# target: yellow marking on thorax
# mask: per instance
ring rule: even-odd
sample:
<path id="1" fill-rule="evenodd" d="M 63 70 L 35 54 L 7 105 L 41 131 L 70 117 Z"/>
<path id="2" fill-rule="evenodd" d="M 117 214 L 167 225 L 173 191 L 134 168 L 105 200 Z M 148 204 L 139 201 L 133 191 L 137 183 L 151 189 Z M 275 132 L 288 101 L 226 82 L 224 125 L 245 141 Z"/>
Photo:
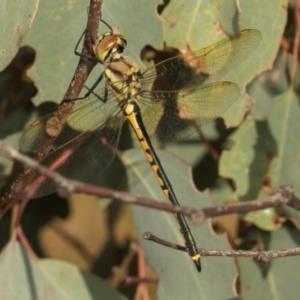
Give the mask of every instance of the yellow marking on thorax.
<path id="1" fill-rule="evenodd" d="M 117 61 L 114 61 L 106 64 L 106 67 L 104 72 L 106 77 L 108 80 L 108 85 L 110 89 L 113 93 L 117 101 L 119 102 L 125 99 L 128 99 L 132 97 L 137 98 L 138 96 L 141 85 L 139 76 L 137 74 L 140 70 L 131 60 L 123 58 Z"/>

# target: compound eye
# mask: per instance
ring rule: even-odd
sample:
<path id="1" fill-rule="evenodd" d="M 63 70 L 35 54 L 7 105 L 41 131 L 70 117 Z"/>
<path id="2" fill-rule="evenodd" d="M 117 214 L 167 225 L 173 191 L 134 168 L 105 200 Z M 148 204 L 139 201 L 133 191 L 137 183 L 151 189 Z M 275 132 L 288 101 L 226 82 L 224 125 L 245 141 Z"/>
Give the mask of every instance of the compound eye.
<path id="1" fill-rule="evenodd" d="M 126 38 L 122 35 L 120 34 L 116 34 L 115 37 L 117 38 L 117 42 L 119 46 L 122 46 L 122 48 L 125 48 L 127 44 Z"/>
<path id="2" fill-rule="evenodd" d="M 113 47 L 115 44 L 117 40 L 117 37 L 113 36 L 107 36 L 109 37 L 105 37 L 100 43 L 99 41 L 98 48 L 100 52 L 103 52 L 108 51 L 113 48 Z"/>
<path id="3" fill-rule="evenodd" d="M 113 36 L 107 36 L 102 39 L 98 39 L 98 41 L 94 51 L 95 53 L 95 55 L 100 62 L 105 62 L 105 61 L 109 56 L 111 51 L 114 47 L 117 41 L 117 37 Z"/>

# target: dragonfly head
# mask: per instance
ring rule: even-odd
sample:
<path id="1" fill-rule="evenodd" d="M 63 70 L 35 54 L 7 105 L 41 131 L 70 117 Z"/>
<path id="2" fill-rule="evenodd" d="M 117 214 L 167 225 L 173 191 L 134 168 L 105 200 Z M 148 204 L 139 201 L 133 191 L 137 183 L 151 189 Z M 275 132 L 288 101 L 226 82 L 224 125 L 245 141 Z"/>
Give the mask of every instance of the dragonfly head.
<path id="1" fill-rule="evenodd" d="M 110 62 L 114 61 L 119 60 L 127 44 L 127 42 L 124 36 L 119 34 L 114 34 L 111 32 L 109 32 L 99 37 L 93 46 L 93 50 L 96 57 L 101 63 Z"/>

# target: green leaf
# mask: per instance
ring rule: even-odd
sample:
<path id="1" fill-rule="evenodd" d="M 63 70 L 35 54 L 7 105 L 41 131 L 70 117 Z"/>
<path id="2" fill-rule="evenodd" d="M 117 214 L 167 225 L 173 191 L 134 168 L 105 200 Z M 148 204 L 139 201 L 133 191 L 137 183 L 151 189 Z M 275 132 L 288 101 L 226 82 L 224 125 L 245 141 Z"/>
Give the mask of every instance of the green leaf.
<path id="1" fill-rule="evenodd" d="M 297 274 L 300 267 L 300 262 L 298 256 L 292 256 L 272 260 L 266 264 L 245 258 L 238 258 L 239 268 L 240 271 L 241 295 L 245 300 L 260 299 L 275 299 L 279 300 L 290 299 L 296 299 L 300 292 L 300 287 L 298 277 L 291 274 Z M 300 242 L 298 230 L 289 226 L 285 226 L 277 231 L 270 233 L 266 233 L 260 232 L 259 237 L 267 247 L 265 250 L 280 250 L 298 247 Z"/>
<path id="2" fill-rule="evenodd" d="M 211 190 L 212 195 L 215 205 L 224 205 L 224 203 L 232 202 L 232 199 L 236 200 L 235 193 L 233 196 L 232 191 L 232 189 L 228 183 L 224 178 L 218 178 L 218 179 L 215 185 Z"/>
<path id="3" fill-rule="evenodd" d="M 220 160 L 220 165 L 219 172 L 222 177 L 231 178 L 235 181 L 236 187 L 236 193 L 239 200 L 253 200 L 257 198 L 262 187 L 262 181 L 266 175 L 267 169 L 265 158 L 267 152 L 276 147 L 276 142 L 272 138 L 269 127 L 267 122 L 256 122 L 248 118 L 235 132 L 230 139 L 234 145 L 230 151 L 223 151 Z"/>
<path id="4" fill-rule="evenodd" d="M 284 93 L 274 98 L 274 107 L 269 119 L 269 124 L 271 133 L 276 143 L 276 147 L 273 151 L 275 158 L 271 165 L 271 170 L 270 175 L 272 184 L 275 190 L 281 185 L 285 184 L 292 185 L 295 189 L 295 193 L 299 195 L 300 191 L 300 142 L 298 138 L 300 123 L 300 115 L 299 100 L 291 88 Z M 298 222 L 298 228 L 300 228 L 300 212 L 284 205 L 283 209 L 287 216 Z"/>
<path id="5" fill-rule="evenodd" d="M 264 120 L 269 116 L 272 111 L 273 107 L 273 97 L 279 94 L 283 93 L 288 89 L 289 85 L 289 79 L 286 72 L 284 72 L 287 62 L 289 65 L 289 69 L 292 69 L 293 65 L 293 60 L 292 55 L 288 55 L 287 61 L 285 60 L 284 55 L 282 51 L 280 51 L 277 56 L 272 69 L 265 71 L 261 74 L 253 81 L 249 84 L 248 89 L 249 94 L 254 100 L 254 104 L 250 112 L 251 116 L 257 120 Z M 299 81 L 295 84 L 299 86 Z"/>
<path id="6" fill-rule="evenodd" d="M 231 139 L 234 144 L 233 148 L 229 151 L 224 151 L 221 156 L 219 171 L 220 176 L 233 179 L 236 186 L 235 196 L 239 201 L 250 200 L 254 200 L 269 196 L 269 195 L 263 192 L 263 181 L 268 175 L 268 167 L 267 154 L 276 148 L 276 143 L 271 133 L 267 122 L 256 122 L 248 118 L 237 130 L 232 136 Z M 257 212 L 251 212 L 245 215 L 245 219 L 254 223 L 261 228 L 268 230 L 274 230 L 278 228 L 278 226 L 275 222 L 276 213 L 274 209 L 268 209 Z"/>
<path id="7" fill-rule="evenodd" d="M 257 99 L 254 104 L 250 112 L 251 116 L 256 120 L 261 121 L 259 120 L 264 120 L 268 117 L 272 110 L 273 104 L 269 89 L 265 88 L 262 84 L 260 84 L 258 80 L 254 80 L 249 84 L 248 89 L 249 94 L 253 99 Z"/>
<path id="8" fill-rule="evenodd" d="M 188 45 L 192 51 L 209 46 L 219 41 L 223 38 L 244 29 L 256 29 L 261 31 L 263 39 L 257 49 L 239 66 L 222 78 L 223 80 L 231 81 L 236 84 L 243 90 L 245 85 L 257 74 L 271 66 L 275 58 L 285 24 L 286 24 L 286 10 L 281 8 L 286 4 L 286 0 L 267 0 L 262 4 L 259 0 L 239 2 L 241 12 L 239 12 L 236 1 L 222 1 L 218 0 L 196 1 L 189 1 L 183 4 L 180 0 L 175 1 L 171 1 L 162 14 L 164 21 L 164 35 L 167 45 L 182 49 Z M 237 126 L 241 121 L 251 104 L 244 94 L 241 96 L 224 115 L 225 120 L 228 127 Z M 272 24 L 272 26 L 267 26 L 264 24 Z"/>
<path id="9" fill-rule="evenodd" d="M 158 245 L 152 242 L 141 240 L 141 243 L 150 264 L 159 274 L 160 281 L 158 295 L 160 299 L 226 299 L 234 296 L 234 292 L 232 288 L 236 273 L 234 264 L 232 258 L 203 257 L 201 261 L 203 272 L 199 274 L 196 269 L 188 254 Z M 203 193 L 197 191 L 192 181 L 191 172 L 190 168 L 183 162 L 174 156 L 162 151 L 156 151 L 162 163 L 168 177 L 181 204 L 186 206 L 197 207 L 207 207 L 213 205 L 207 192 Z M 163 202 L 166 201 L 150 167 L 149 164 L 141 150 L 134 149 L 124 152 L 121 158 L 127 169 L 129 187 L 131 192 L 139 194 L 149 198 L 156 199 Z M 176 222 L 174 216 L 171 214 L 147 208 L 140 207 L 133 205 L 132 209 L 139 236 L 145 231 L 149 231 L 168 241 L 182 245 L 183 241 Z M 212 231 L 207 221 L 199 227 L 191 227 L 192 232 L 199 247 L 218 249 L 230 249 L 227 243 L 225 236 L 216 236 Z M 218 286 L 218 288 L 212 288 L 212 286 Z"/>
<path id="10" fill-rule="evenodd" d="M 105 282 L 93 275 L 83 275 L 76 266 L 66 262 L 50 259 L 44 259 L 40 260 L 31 258 L 22 246 L 17 241 L 12 240 L 5 248 L 2 252 L 0 258 L 0 299 L 20 299 L 24 300 L 39 299 L 50 299 L 54 300 L 67 299 L 73 300 L 80 299 L 123 299 L 120 295 L 109 287 Z"/>
<path id="11" fill-rule="evenodd" d="M 1 18 L 2 25 L 1 26 L 0 56 L 0 71 L 4 69 L 12 60 L 18 51 L 23 39 L 25 35 L 29 29 L 37 11 L 39 0 L 24 0 L 18 1 L 2 0 L 0 4 Z"/>
<path id="12" fill-rule="evenodd" d="M 224 177 L 230 177 L 236 182 L 238 200 L 253 200 L 269 196 L 264 191 L 264 182 L 275 192 L 280 185 L 287 184 L 294 186 L 296 194 L 300 192 L 300 186 L 299 182 L 300 172 L 300 166 L 299 153 L 300 146 L 297 137 L 300 124 L 300 112 L 298 100 L 296 96 L 290 88 L 289 90 L 273 99 L 273 109 L 269 117 L 268 121 L 256 122 L 253 120 L 246 120 L 240 128 L 236 131 L 232 137 L 235 146 L 229 151 L 223 152 L 220 163 L 220 175 Z M 288 217 L 292 218 L 299 225 L 299 212 L 291 208 L 283 206 L 283 209 Z M 270 209 L 264 212 L 268 220 L 263 227 L 268 230 L 271 230 L 269 221 L 273 218 L 274 210 L 270 215 Z M 249 214 L 253 216 L 252 221 L 261 226 L 265 222 L 257 218 L 263 214 L 258 212 Z M 277 229 L 275 223 L 273 229 Z"/>

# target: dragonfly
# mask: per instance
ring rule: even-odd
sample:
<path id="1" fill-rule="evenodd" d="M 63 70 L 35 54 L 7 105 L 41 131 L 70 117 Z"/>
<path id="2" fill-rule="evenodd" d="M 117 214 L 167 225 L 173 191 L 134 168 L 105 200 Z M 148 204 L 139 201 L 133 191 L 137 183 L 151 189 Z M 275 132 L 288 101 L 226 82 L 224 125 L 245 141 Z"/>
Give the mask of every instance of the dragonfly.
<path id="1" fill-rule="evenodd" d="M 46 135 L 54 140 L 49 152 L 42 161 L 44 165 L 70 178 L 91 183 L 95 176 L 106 169 L 111 163 L 116 153 L 123 123 L 127 120 L 134 131 L 166 199 L 174 205 L 181 206 L 152 144 L 166 144 L 178 141 L 189 136 L 202 126 L 221 116 L 240 95 L 239 88 L 233 83 L 225 81 L 218 82 L 224 75 L 244 61 L 258 45 L 262 37 L 259 31 L 252 29 L 243 30 L 208 47 L 171 58 L 163 61 L 142 72 L 133 61 L 122 55 L 127 43 L 126 38 L 120 34 L 114 34 L 112 28 L 104 22 L 110 30 L 93 41 L 93 56 L 86 57 L 103 64 L 103 71 L 93 86 L 81 100 L 75 102 L 71 109 L 60 110 L 34 121 L 23 133 L 19 141 L 20 151 L 33 154 Z M 200 255 L 194 238 L 186 220 L 181 214 L 175 214 L 187 251 L 199 272 L 201 271 Z M 39 181 L 39 185 L 32 197 L 39 197 L 54 192 L 56 187 L 44 179 Z M 104 77 L 105 86 L 95 93 L 94 89 Z M 84 33 L 75 47 L 75 54 L 82 55 L 77 50 Z M 31 179 L 38 181 L 42 176 L 35 175 Z M 15 185 L 15 191 L 21 190 L 25 187 Z"/>

